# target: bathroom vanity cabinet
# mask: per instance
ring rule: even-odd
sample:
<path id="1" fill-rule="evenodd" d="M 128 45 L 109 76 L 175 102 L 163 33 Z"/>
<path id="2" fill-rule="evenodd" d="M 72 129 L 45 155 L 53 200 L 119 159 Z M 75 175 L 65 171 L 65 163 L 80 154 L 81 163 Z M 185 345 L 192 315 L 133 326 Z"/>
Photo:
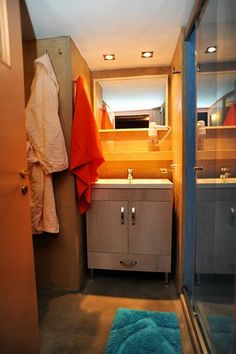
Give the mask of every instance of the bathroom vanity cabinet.
<path id="1" fill-rule="evenodd" d="M 197 217 L 196 255 L 196 274 L 235 274 L 236 268 L 236 185 L 229 180 L 221 181 L 218 179 L 206 179 L 199 181 L 197 191 L 197 208 L 198 212 Z"/>
<path id="2" fill-rule="evenodd" d="M 108 180 L 111 182 L 106 184 L 106 180 L 100 180 L 93 186 L 92 199 L 92 205 L 87 214 L 87 233 L 88 267 L 91 269 L 103 269 L 126 270 L 158 272 L 163 272 L 167 273 L 171 271 L 171 248 L 172 230 L 173 184 L 168 180 L 150 180 L 150 183 L 144 183 L 145 180 L 137 180 L 130 184 L 125 180 Z"/>

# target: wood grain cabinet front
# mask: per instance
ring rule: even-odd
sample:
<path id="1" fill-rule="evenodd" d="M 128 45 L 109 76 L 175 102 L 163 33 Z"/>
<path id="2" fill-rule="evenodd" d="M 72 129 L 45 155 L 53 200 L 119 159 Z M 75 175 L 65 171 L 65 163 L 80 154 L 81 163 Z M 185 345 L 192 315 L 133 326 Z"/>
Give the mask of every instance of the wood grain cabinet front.
<path id="1" fill-rule="evenodd" d="M 197 211 L 198 209 L 197 218 L 196 253 L 196 274 L 235 274 L 236 268 L 236 188 L 218 188 L 210 189 L 198 189 L 197 194 Z"/>
<path id="2" fill-rule="evenodd" d="M 93 198 L 92 205 L 87 214 L 87 233 L 88 267 L 91 269 L 103 269 L 126 270 L 158 272 L 163 272 L 167 273 L 171 271 L 171 250 L 172 228 L 172 215 L 173 201 L 172 190 L 148 189 L 125 189 L 103 189 L 93 190 Z"/>

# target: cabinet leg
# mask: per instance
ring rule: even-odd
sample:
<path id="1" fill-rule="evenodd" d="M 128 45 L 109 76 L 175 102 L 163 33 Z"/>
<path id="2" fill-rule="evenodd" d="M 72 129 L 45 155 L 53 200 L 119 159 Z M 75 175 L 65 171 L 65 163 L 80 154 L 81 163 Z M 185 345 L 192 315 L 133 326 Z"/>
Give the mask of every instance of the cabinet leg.
<path id="1" fill-rule="evenodd" d="M 165 285 L 168 285 L 169 283 L 169 273 L 167 272 L 165 272 Z"/>
<path id="2" fill-rule="evenodd" d="M 90 269 L 90 276 L 93 280 L 94 278 L 94 269 Z"/>

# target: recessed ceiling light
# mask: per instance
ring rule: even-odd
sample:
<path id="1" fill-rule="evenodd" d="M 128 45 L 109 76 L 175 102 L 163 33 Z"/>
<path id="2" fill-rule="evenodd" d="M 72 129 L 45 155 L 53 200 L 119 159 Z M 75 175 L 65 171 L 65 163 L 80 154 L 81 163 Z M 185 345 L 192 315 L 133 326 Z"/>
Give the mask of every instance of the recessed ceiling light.
<path id="1" fill-rule="evenodd" d="M 111 60 L 115 60 L 115 55 L 113 54 L 105 54 L 103 55 L 104 59 L 105 60 L 109 60 L 107 61 Z"/>
<path id="2" fill-rule="evenodd" d="M 214 53 L 217 51 L 217 47 L 215 46 L 209 46 L 208 48 L 207 46 L 205 53 L 209 54 Z"/>
<path id="3" fill-rule="evenodd" d="M 149 58 L 153 57 L 153 51 L 146 51 L 142 52 L 142 56 L 141 54 L 142 58 Z"/>

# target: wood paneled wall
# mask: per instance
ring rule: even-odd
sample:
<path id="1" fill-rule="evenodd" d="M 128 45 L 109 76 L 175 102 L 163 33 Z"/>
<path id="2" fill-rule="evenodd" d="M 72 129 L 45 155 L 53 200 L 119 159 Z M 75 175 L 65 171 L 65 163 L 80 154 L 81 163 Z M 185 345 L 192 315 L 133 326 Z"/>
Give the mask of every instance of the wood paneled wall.
<path id="1" fill-rule="evenodd" d="M 173 244 L 174 270 L 176 287 L 178 292 L 181 292 L 182 288 L 183 264 L 183 229 L 184 207 L 183 203 L 184 189 L 184 181 L 185 177 L 184 170 L 185 167 L 184 162 L 184 147 L 183 143 L 184 135 L 184 89 L 183 85 L 184 75 L 184 62 L 183 30 L 179 37 L 177 45 L 172 62 L 171 67 L 181 73 L 172 74 L 171 79 L 171 105 L 172 127 L 173 160 L 173 162 L 176 166 L 173 176 L 174 188 L 174 221 Z"/>
<path id="2" fill-rule="evenodd" d="M 79 216 L 77 205 L 77 200 L 74 182 L 74 178 L 69 171 L 63 171 L 53 175 L 54 187 L 56 201 L 56 205 L 60 226 L 60 233 L 57 235 L 46 234 L 34 236 L 34 244 L 37 282 L 40 287 L 64 288 L 74 290 L 79 289 L 85 274 L 85 242 L 84 219 Z M 80 75 L 84 77 L 85 88 L 91 103 L 91 80 L 89 68 L 76 47 L 69 37 L 58 37 L 33 41 L 25 41 L 24 46 L 25 74 L 26 81 L 26 91 L 29 92 L 29 84 L 32 80 L 33 69 L 29 69 L 33 64 L 33 60 L 47 51 L 49 55 L 56 74 L 60 89 L 59 94 L 59 114 L 66 143 L 68 154 L 70 150 L 70 144 L 73 113 L 73 81 Z"/>
<path id="3" fill-rule="evenodd" d="M 160 66 L 158 67 L 149 67 L 135 68 L 119 69 L 107 70 L 93 71 L 92 74 L 92 80 L 98 79 L 111 78 L 125 77 L 136 76 L 160 75 L 166 74 L 170 76 L 171 70 L 170 66 Z"/>
<path id="4" fill-rule="evenodd" d="M 139 129 L 133 130 L 126 129 L 124 130 L 114 130 L 100 131 L 101 142 L 105 158 L 105 162 L 99 169 L 99 174 L 100 178 L 127 178 L 127 169 L 132 168 L 135 170 L 134 175 L 135 178 L 168 178 L 172 179 L 170 165 L 172 161 L 171 140 L 171 132 L 164 141 L 160 143 L 158 150 L 154 151 L 149 151 L 148 144 L 148 129 Z M 168 132 L 166 131 L 158 131 L 158 138 L 160 139 Z M 164 175 L 160 172 L 160 168 L 167 168 L 167 173 Z"/>
<path id="5" fill-rule="evenodd" d="M 229 127 L 224 126 L 220 127 L 206 127 L 206 135 L 204 141 L 204 150 L 198 150 L 196 155 L 197 159 L 197 165 L 202 166 L 203 170 L 198 172 L 198 178 L 202 178 L 219 177 L 221 173 L 221 168 L 224 167 L 228 168 L 231 177 L 236 177 L 236 127 Z"/>
<path id="6" fill-rule="evenodd" d="M 149 151 L 148 146 L 148 135 L 147 130 L 128 130 L 124 131 L 115 130 L 110 132 L 100 131 L 101 140 L 106 162 L 99 168 L 99 176 L 102 178 L 107 178 L 111 177 L 115 178 L 127 178 L 127 168 L 135 168 L 135 177 L 142 178 L 148 177 L 151 178 L 159 178 L 164 177 L 160 172 L 160 168 L 167 168 L 167 173 L 165 176 L 171 178 L 170 165 L 172 161 L 171 149 L 171 133 L 167 139 L 160 144 L 160 148 L 158 152 Z M 92 82 L 99 79 L 125 77 L 139 77 L 151 75 L 168 75 L 168 122 L 171 127 L 170 97 L 170 76 L 171 70 L 170 66 L 162 66 L 160 67 L 155 67 L 133 68 L 109 70 L 95 71 L 92 72 Z M 158 131 L 159 139 L 167 132 L 165 131 Z M 97 99 L 96 93 L 94 93 L 94 100 Z"/>

